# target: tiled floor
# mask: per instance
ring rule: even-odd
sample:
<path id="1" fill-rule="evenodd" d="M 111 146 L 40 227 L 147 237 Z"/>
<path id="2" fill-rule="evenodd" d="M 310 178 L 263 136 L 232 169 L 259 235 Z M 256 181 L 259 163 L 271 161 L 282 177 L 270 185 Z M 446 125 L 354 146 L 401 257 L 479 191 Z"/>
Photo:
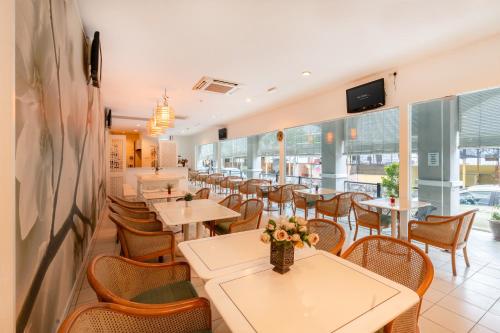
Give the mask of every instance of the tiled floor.
<path id="1" fill-rule="evenodd" d="M 500 242 L 493 241 L 489 233 L 473 230 L 471 234 L 468 247 L 471 267 L 467 268 L 461 255 L 457 259 L 457 265 L 458 275 L 454 278 L 451 272 L 451 260 L 449 254 L 438 249 L 431 247 L 429 253 L 435 268 L 435 276 L 432 284 L 424 297 L 419 324 L 421 333 L 462 332 L 484 333 L 491 332 L 500 332 Z M 115 242 L 116 233 L 114 225 L 110 221 L 106 220 L 97 228 L 94 242 L 91 249 L 91 258 L 98 254 L 107 253 L 119 254 L 119 246 Z M 85 275 L 79 282 L 78 291 L 71 307 L 71 311 L 80 305 L 97 301 L 94 291 L 90 288 Z M 230 332 L 214 306 L 212 310 L 213 324 L 213 331 L 217 333 Z M 202 280 L 193 272 L 192 281 L 200 296 L 207 296 L 204 290 Z M 347 233 L 346 249 L 352 242 L 353 232 L 349 230 L 347 223 L 343 223 Z M 221 196 L 213 195 L 210 197 L 217 201 Z M 264 224 L 270 215 L 264 213 Z M 362 230 L 360 236 L 367 235 L 367 231 Z M 182 254 L 178 254 L 177 260 L 183 260 Z"/>

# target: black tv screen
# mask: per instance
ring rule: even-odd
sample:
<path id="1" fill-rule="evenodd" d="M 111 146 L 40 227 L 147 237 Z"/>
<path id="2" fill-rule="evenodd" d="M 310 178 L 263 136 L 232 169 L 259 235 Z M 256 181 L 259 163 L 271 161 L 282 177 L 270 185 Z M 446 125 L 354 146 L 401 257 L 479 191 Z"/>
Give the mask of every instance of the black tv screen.
<path id="1" fill-rule="evenodd" d="M 227 128 L 222 128 L 218 130 L 218 132 L 219 140 L 223 140 L 227 139 Z"/>
<path id="2" fill-rule="evenodd" d="M 380 107 L 385 105 L 385 99 L 384 78 L 355 87 L 351 88 L 346 91 L 347 105 L 347 113 L 355 113 L 373 109 Z"/>

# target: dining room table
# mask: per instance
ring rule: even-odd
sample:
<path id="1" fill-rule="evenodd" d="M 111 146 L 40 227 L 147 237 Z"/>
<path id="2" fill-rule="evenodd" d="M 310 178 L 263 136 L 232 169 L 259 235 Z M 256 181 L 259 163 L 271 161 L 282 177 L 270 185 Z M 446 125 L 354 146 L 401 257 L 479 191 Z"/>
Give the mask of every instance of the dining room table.
<path id="1" fill-rule="evenodd" d="M 181 242 L 178 247 L 192 268 L 198 275 L 202 279 L 206 281 L 213 278 L 238 271 L 243 270 L 268 262 L 270 257 L 270 245 L 260 241 L 260 237 L 265 229 L 257 229 L 255 230 L 247 231 L 207 238 L 203 238 Z M 317 251 L 313 248 L 305 247 L 301 249 L 295 249 L 295 257 L 299 258 L 312 251 Z"/>
<path id="2" fill-rule="evenodd" d="M 322 199 L 326 196 L 333 196 L 342 193 L 341 191 L 335 189 L 319 187 L 318 189 L 314 188 L 310 188 L 294 190 L 294 192 L 306 197 L 307 199 L 316 201 L 317 200 Z"/>
<path id="3" fill-rule="evenodd" d="M 296 258 L 288 273 L 282 274 L 273 271 L 273 267 L 269 262 L 242 269 L 210 279 L 205 285 L 205 291 L 232 332 L 244 333 L 255 332 L 263 333 L 286 332 L 331 332 L 346 333 L 375 332 L 415 305 L 420 301 L 419 296 L 413 290 L 330 253 L 322 251 L 310 251 Z"/>
<path id="4" fill-rule="evenodd" d="M 190 192 L 181 190 L 172 190 L 170 194 L 168 191 L 149 191 L 143 190 L 142 195 L 142 199 L 143 199 L 148 203 L 154 203 L 160 201 L 165 201 L 170 202 L 175 199 L 178 199 L 184 197 L 187 193 L 191 193 Z"/>
<path id="5" fill-rule="evenodd" d="M 153 207 L 158 213 L 164 223 L 168 226 L 182 226 L 185 241 L 189 240 L 189 224 L 196 224 L 196 238 L 200 238 L 203 233 L 203 229 L 202 222 L 209 221 L 214 221 L 231 218 L 238 218 L 240 213 L 221 205 L 214 201 L 209 199 L 199 199 L 186 202 L 187 201 L 164 202 L 154 203 Z"/>
<path id="6" fill-rule="evenodd" d="M 358 202 L 360 204 L 379 209 L 383 209 L 390 210 L 391 214 L 391 237 L 398 237 L 397 232 L 398 216 L 399 214 L 399 238 L 404 239 L 408 239 L 408 234 L 409 212 L 413 210 L 429 206 L 432 204 L 424 201 L 412 200 L 404 200 L 396 199 L 392 203 L 390 198 L 377 198 Z"/>

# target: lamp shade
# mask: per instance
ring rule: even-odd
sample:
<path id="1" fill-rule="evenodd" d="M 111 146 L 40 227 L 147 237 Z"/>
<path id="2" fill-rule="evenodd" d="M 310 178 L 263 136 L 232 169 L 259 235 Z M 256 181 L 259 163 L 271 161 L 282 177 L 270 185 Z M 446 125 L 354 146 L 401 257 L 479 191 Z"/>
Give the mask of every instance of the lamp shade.
<path id="1" fill-rule="evenodd" d="M 168 97 L 165 95 L 163 98 L 163 102 L 157 106 L 155 110 L 154 115 L 156 121 L 156 125 L 163 128 L 173 128 L 174 126 L 175 117 L 175 113 L 173 109 L 169 104 L 168 101 Z"/>
<path id="2" fill-rule="evenodd" d="M 157 125 L 155 117 L 155 116 L 148 121 L 147 126 L 148 134 L 151 136 L 157 136 L 163 134 L 164 130 L 165 129 Z"/>

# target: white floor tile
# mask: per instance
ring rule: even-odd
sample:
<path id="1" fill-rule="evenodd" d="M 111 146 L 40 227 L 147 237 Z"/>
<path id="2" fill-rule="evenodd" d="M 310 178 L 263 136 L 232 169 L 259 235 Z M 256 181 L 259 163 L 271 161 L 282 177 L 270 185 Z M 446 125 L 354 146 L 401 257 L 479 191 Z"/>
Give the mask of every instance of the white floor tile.
<path id="1" fill-rule="evenodd" d="M 480 308 L 453 296 L 447 296 L 437 303 L 438 305 L 458 314 L 459 315 L 468 319 L 475 322 L 479 320 L 486 312 L 486 310 Z"/>
<path id="2" fill-rule="evenodd" d="M 495 303 L 495 299 L 490 298 L 468 288 L 462 286 L 454 290 L 450 295 L 461 299 L 478 307 L 482 309 L 487 310 Z"/>
<path id="3" fill-rule="evenodd" d="M 440 325 L 449 329 L 454 332 L 461 333 L 467 332 L 474 326 L 475 322 L 467 319 L 455 313 L 440 306 L 437 305 L 432 307 L 422 315 L 424 317 Z"/>
<path id="4" fill-rule="evenodd" d="M 487 313 L 479 322 L 479 324 L 487 328 L 496 332 L 500 332 L 500 316 L 495 315 L 491 313 Z"/>
<path id="5" fill-rule="evenodd" d="M 481 325 L 477 325 L 473 327 L 473 329 L 469 332 L 472 333 L 496 333 L 496 332 L 485 327 Z"/>
<path id="6" fill-rule="evenodd" d="M 450 333 L 453 331 L 446 329 L 447 328 L 441 326 L 436 323 L 421 316 L 419 319 L 419 327 L 420 333 Z"/>
<path id="7" fill-rule="evenodd" d="M 426 299 L 431 302 L 436 303 L 442 299 L 446 296 L 446 293 L 436 290 L 431 287 L 425 293 L 423 298 Z"/>

